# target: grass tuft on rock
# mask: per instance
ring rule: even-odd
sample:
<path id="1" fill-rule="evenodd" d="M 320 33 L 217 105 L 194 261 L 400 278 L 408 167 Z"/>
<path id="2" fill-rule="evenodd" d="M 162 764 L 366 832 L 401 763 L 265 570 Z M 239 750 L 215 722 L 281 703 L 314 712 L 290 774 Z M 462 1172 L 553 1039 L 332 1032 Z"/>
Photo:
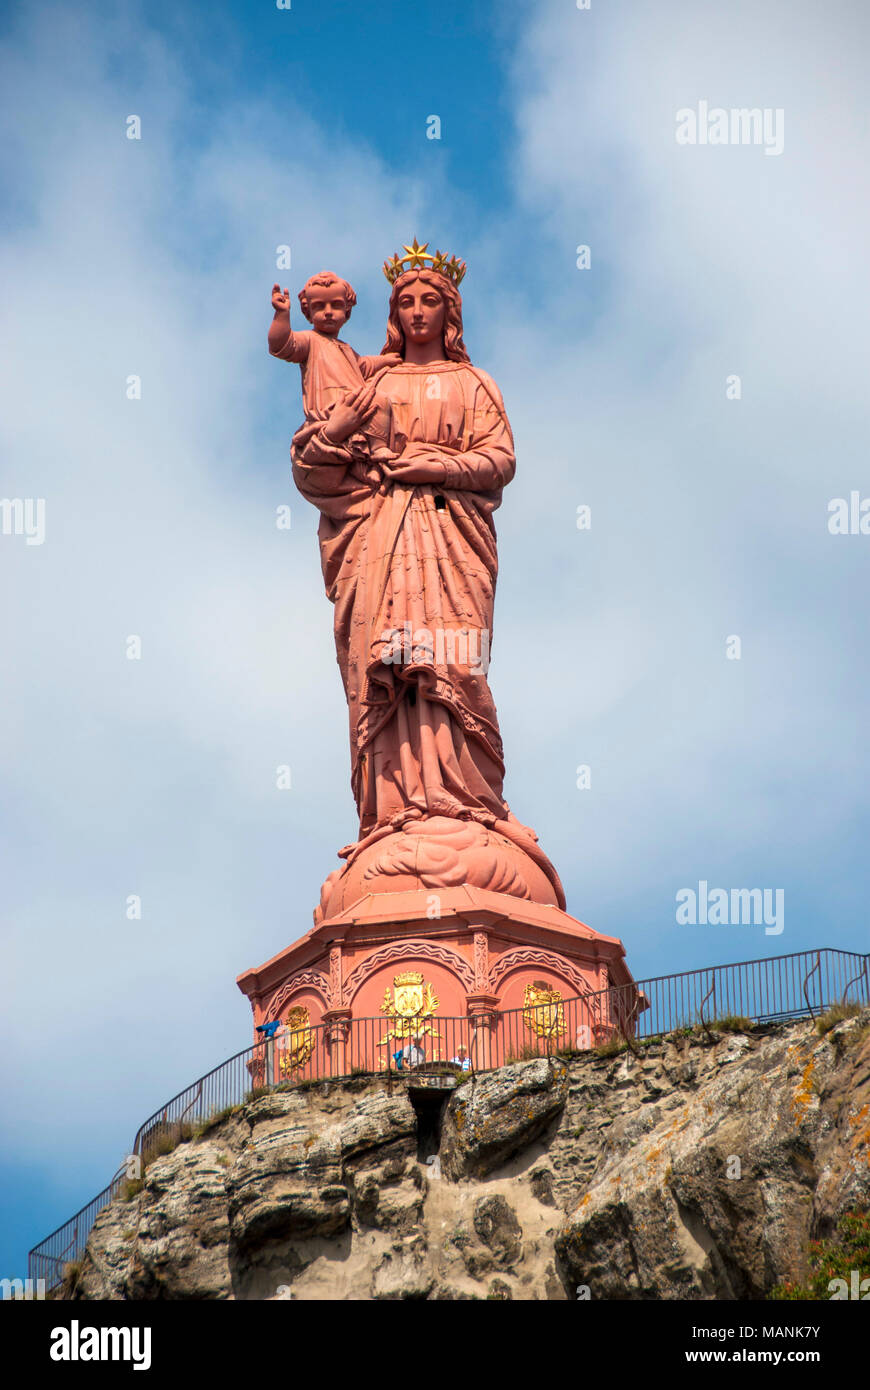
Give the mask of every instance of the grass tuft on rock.
<path id="1" fill-rule="evenodd" d="M 242 1110 L 242 1105 L 233 1104 L 225 1107 L 199 1123 L 194 1129 L 193 1138 L 198 1139 L 205 1137 L 208 1133 L 228 1119 Z"/>
<path id="2" fill-rule="evenodd" d="M 511 1053 L 505 1057 L 504 1064 L 506 1066 L 528 1061 L 537 1060 L 547 1055 L 545 1051 L 541 1051 L 533 1045 L 527 1044 L 521 1048 L 519 1052 L 515 1054 Z"/>
<path id="3" fill-rule="evenodd" d="M 833 1005 L 815 1021 L 816 1032 L 822 1037 L 839 1023 L 858 1014 L 862 1011 L 860 1004 L 842 1001 Z"/>

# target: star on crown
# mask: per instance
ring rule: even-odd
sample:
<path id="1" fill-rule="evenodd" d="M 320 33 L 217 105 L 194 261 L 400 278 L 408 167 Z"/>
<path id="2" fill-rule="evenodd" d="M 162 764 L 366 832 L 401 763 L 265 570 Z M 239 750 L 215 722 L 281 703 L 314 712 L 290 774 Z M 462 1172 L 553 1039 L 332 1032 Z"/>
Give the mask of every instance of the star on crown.
<path id="1" fill-rule="evenodd" d="M 395 254 L 391 259 L 384 262 L 383 273 L 392 285 L 402 273 L 408 270 L 431 270 L 443 275 L 458 286 L 466 273 L 466 264 L 454 256 L 448 260 L 446 253 L 437 250 L 433 253 L 428 251 L 429 242 L 419 245 L 415 235 L 412 245 L 403 245 L 404 255 Z"/>

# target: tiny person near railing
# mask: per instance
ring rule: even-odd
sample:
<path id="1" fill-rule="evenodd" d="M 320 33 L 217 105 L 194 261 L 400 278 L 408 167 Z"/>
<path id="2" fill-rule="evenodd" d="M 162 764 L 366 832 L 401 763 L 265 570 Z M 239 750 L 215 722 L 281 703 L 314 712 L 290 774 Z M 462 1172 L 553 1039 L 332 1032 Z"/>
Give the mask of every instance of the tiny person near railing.
<path id="1" fill-rule="evenodd" d="M 264 1074 L 268 1084 L 273 1084 L 275 1071 L 274 1057 L 275 1039 L 283 1036 L 285 1030 L 281 1020 L 277 1019 L 257 1026 L 255 1031 L 263 1036 L 262 1037 L 266 1044 Z"/>
<path id="2" fill-rule="evenodd" d="M 457 1067 L 464 1072 L 470 1070 L 471 1062 L 467 1049 L 464 1044 L 459 1044 L 456 1055 L 450 1059 L 450 1065 Z"/>
<path id="3" fill-rule="evenodd" d="M 275 1020 L 256 1026 L 256 1031 L 262 1034 L 265 1040 L 273 1040 L 281 1031 L 283 1026 L 281 1020 Z"/>
<path id="4" fill-rule="evenodd" d="M 422 1065 L 425 1061 L 425 1052 L 422 1046 L 420 1035 L 414 1035 L 409 1043 L 402 1049 L 394 1054 L 394 1059 L 399 1069 L 413 1069 Z"/>

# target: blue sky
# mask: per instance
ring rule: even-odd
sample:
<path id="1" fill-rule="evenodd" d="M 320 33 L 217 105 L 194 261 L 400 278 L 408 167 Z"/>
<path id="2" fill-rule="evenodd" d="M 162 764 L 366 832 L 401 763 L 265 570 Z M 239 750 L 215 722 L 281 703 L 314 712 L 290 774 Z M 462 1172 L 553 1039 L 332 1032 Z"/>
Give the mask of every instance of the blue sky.
<path id="1" fill-rule="evenodd" d="M 509 802 L 559 867 L 574 915 L 625 942 L 636 977 L 822 945 L 867 950 L 867 602 L 870 537 L 829 534 L 829 499 L 870 490 L 867 456 L 867 145 L 863 66 L 868 22 L 862 4 L 740 0 L 727 7 L 640 3 L 442 4 L 432 10 L 295 0 L 290 12 L 251 5 L 7 6 L 0 22 L 2 216 L 0 262 L 7 302 L 2 402 L 2 496 L 46 498 L 45 543 L 2 535 L 4 688 L 2 833 L 5 848 L 0 1275 L 21 1273 L 27 1249 L 106 1184 L 145 1115 L 249 1038 L 249 1011 L 233 980 L 304 932 L 337 848 L 354 837 L 344 708 L 316 549 L 316 515 L 290 488 L 287 447 L 301 413 L 298 374 L 266 356 L 272 280 L 292 286 L 326 265 L 353 281 L 359 300 L 347 337 L 362 352 L 381 347 L 387 304 L 381 262 L 413 234 L 464 257 L 466 343 L 502 388 L 517 440 L 518 471 L 497 517 L 501 563 L 491 677 L 507 753 Z M 674 113 L 700 102 L 784 109 L 785 149 L 679 147 Z M 675 893 L 699 883 L 785 889 L 785 928 L 677 926 Z M 275 790 L 274 768 L 292 765 L 293 792 Z M 142 635 L 142 661 L 124 659 L 128 634 Z M 292 530 L 275 530 L 275 507 L 290 502 Z M 276 272 L 275 248 L 292 246 L 292 270 Z M 142 922 L 124 917 L 130 893 L 142 895 Z M 125 140 L 128 114 L 142 117 L 142 141 Z M 128 374 L 142 376 L 142 401 L 125 399 Z M 726 376 L 741 375 L 742 399 L 726 400 Z M 728 635 L 742 637 L 742 660 L 725 659 Z M 577 531 L 578 505 L 592 506 L 592 530 Z M 442 140 L 425 139 L 430 114 L 442 118 Z M 592 767 L 590 790 L 575 788 L 578 764 Z M 577 245 L 592 247 L 591 269 L 576 269 Z"/>

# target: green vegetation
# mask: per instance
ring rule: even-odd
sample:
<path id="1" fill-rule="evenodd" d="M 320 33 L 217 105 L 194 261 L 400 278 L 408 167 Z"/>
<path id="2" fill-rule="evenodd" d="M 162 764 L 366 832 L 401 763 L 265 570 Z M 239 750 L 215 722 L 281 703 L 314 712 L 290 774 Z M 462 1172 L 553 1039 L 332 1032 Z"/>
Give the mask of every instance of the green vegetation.
<path id="1" fill-rule="evenodd" d="M 319 1087 L 329 1082 L 329 1078 L 324 1077 L 322 1078 L 307 1078 L 296 1083 L 284 1083 L 276 1090 L 286 1091 L 309 1092 L 315 1090 Z"/>
<path id="2" fill-rule="evenodd" d="M 846 1287 L 845 1297 L 850 1298 L 853 1271 L 857 1271 L 859 1282 L 870 1275 L 870 1209 L 860 1208 L 843 1214 L 837 1224 L 838 1238 L 822 1241 L 810 1241 L 807 1252 L 809 1272 L 805 1283 L 787 1281 L 774 1287 L 768 1295 L 768 1299 L 776 1301 L 797 1301 L 830 1300 L 838 1289 L 828 1287 L 836 1279 L 844 1280 Z"/>
<path id="3" fill-rule="evenodd" d="M 117 1194 L 123 1202 L 129 1203 L 143 1190 L 146 1170 L 155 1160 L 173 1152 L 180 1144 L 203 1138 L 231 1116 L 241 1111 L 242 1105 L 229 1105 L 195 1125 L 188 1122 L 162 1122 L 143 1138 L 141 1158 L 141 1177 L 128 1179 L 121 1183 Z"/>
<path id="4" fill-rule="evenodd" d="M 243 1104 L 249 1104 L 266 1095 L 270 1094 L 272 1088 L 267 1085 L 256 1085 L 245 1093 Z"/>
<path id="5" fill-rule="evenodd" d="M 816 1032 L 819 1036 L 823 1036 L 839 1023 L 862 1012 L 860 1004 L 841 1001 L 831 1007 L 815 1021 Z"/>
<path id="6" fill-rule="evenodd" d="M 504 1065 L 509 1065 L 532 1060 L 536 1060 L 547 1055 L 546 1050 L 542 1051 L 537 1047 L 528 1043 L 516 1054 L 508 1054 L 505 1058 Z"/>
<path id="7" fill-rule="evenodd" d="M 240 1112 L 242 1105 L 229 1105 L 199 1123 L 195 1128 L 192 1136 L 195 1140 L 202 1138 L 219 1125 L 232 1116 Z"/>
<path id="8" fill-rule="evenodd" d="M 706 1025 L 700 1022 L 694 1026 L 691 1032 L 694 1036 L 703 1036 L 709 1031 L 724 1033 L 745 1033 L 752 1032 L 755 1026 L 753 1020 L 741 1015 L 728 1014 L 706 1021 Z"/>
<path id="9" fill-rule="evenodd" d="M 744 1033 L 752 1031 L 755 1025 L 752 1020 L 744 1016 L 736 1015 L 725 1015 L 712 1021 L 711 1026 L 715 1031 L 733 1033 Z"/>
<path id="10" fill-rule="evenodd" d="M 151 1137 L 146 1136 L 143 1146 L 142 1160 L 143 1170 L 157 1158 L 170 1154 L 182 1143 L 191 1141 L 195 1134 L 195 1130 L 192 1124 L 185 1122 L 174 1122 L 161 1127 L 160 1132 Z"/>

